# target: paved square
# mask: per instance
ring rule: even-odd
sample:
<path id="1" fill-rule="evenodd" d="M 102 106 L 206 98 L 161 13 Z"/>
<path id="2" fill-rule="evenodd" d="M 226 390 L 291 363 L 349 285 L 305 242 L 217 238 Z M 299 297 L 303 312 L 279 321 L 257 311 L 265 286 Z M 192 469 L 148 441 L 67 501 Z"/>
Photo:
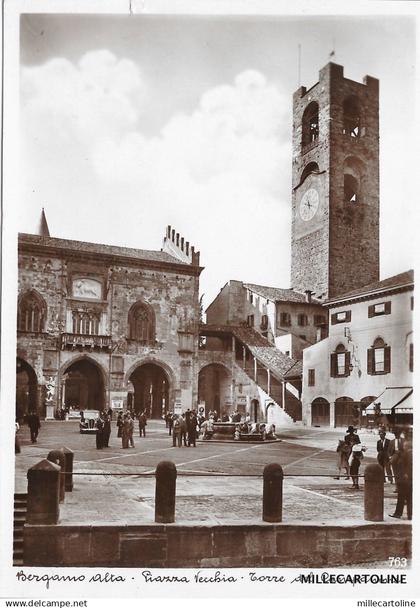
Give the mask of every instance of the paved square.
<path id="1" fill-rule="evenodd" d="M 163 422 L 153 420 L 148 422 L 146 438 L 135 436 L 135 448 L 122 450 L 114 422 L 109 447 L 97 451 L 94 435 L 80 435 L 77 421 L 60 422 L 54 421 L 43 422 L 37 444 L 30 444 L 28 427 L 22 427 L 20 434 L 22 452 L 16 456 L 16 492 L 26 492 L 26 475 L 28 468 L 47 456 L 49 450 L 66 446 L 74 451 L 74 491 L 66 494 L 65 503 L 60 506 L 60 523 L 141 523 L 154 521 L 155 467 L 161 460 L 169 460 L 175 463 L 178 471 L 176 509 L 176 522 L 216 522 L 261 520 L 262 506 L 263 470 L 265 465 L 274 462 L 281 464 L 285 473 L 283 508 L 283 521 L 323 523 L 335 521 L 339 524 L 363 522 L 363 479 L 360 491 L 352 490 L 350 480 L 335 480 L 337 456 L 335 450 L 338 438 L 343 437 L 344 429 L 318 429 L 299 426 L 284 430 L 278 434 L 280 442 L 258 444 L 197 442 L 197 447 L 174 447 Z M 366 464 L 376 461 L 376 434 L 360 431 L 361 442 L 368 448 L 360 473 Z M 385 484 L 385 520 L 395 524 L 386 514 L 392 512 L 396 499 L 393 485 Z"/>

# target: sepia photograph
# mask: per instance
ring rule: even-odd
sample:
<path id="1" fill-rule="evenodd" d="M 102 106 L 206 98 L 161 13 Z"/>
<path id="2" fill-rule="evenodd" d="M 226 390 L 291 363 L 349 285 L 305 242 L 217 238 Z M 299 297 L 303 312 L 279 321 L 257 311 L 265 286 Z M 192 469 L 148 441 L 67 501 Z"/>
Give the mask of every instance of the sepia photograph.
<path id="1" fill-rule="evenodd" d="M 409 3 L 359 3 L 360 12 L 320 5 L 318 10 L 248 10 L 243 3 L 206 3 L 204 8 L 132 1 L 87 6 L 69 2 L 23 3 L 13 10 L 6 1 L 5 61 L 2 324 L 2 407 L 5 469 L 0 496 L 6 542 L 2 548 L 2 577 L 11 596 L 25 595 L 25 583 L 38 598 L 49 589 L 64 596 L 102 582 L 99 596 L 123 595 L 118 578 L 125 578 L 127 598 L 138 589 L 165 596 L 176 584 L 188 594 L 220 593 L 225 584 L 231 594 L 283 596 L 316 593 L 328 595 L 377 593 L 381 584 L 389 596 L 414 597 L 413 489 L 414 281 L 416 242 L 413 175 L 416 77 L 416 16 Z M 348 584 L 332 585 L 340 571 Z"/>

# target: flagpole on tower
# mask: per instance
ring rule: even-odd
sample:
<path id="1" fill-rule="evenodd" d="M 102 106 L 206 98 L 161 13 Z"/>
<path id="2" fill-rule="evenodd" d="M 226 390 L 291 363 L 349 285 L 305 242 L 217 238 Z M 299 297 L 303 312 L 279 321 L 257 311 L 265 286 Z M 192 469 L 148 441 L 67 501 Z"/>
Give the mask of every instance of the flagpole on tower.
<path id="1" fill-rule="evenodd" d="M 301 44 L 298 44 L 298 89 L 301 85 Z"/>
<path id="2" fill-rule="evenodd" d="M 329 54 L 329 59 L 335 58 L 335 38 L 333 38 L 332 50 Z"/>

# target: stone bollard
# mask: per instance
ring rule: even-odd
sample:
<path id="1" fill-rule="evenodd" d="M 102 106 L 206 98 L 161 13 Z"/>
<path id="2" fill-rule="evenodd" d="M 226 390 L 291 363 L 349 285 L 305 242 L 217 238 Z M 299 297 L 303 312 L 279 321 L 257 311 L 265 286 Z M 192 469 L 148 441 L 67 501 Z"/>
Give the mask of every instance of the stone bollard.
<path id="1" fill-rule="evenodd" d="M 367 521 L 384 521 L 384 469 L 378 464 L 370 464 L 365 467 L 364 478 L 365 482 L 364 487 L 364 519 Z"/>
<path id="2" fill-rule="evenodd" d="M 64 446 L 62 449 L 64 455 L 65 463 L 65 491 L 71 492 L 73 489 L 73 468 L 74 452 L 70 449 Z"/>
<path id="3" fill-rule="evenodd" d="M 173 523 L 175 520 L 175 504 L 177 471 L 174 463 L 169 461 L 163 461 L 157 464 L 155 475 L 156 477 L 155 502 L 155 523 Z"/>
<path id="4" fill-rule="evenodd" d="M 61 467 L 60 480 L 60 487 L 59 498 L 60 502 L 64 502 L 65 496 L 65 458 L 64 453 L 62 449 L 57 449 L 49 452 L 49 453 L 46 459 L 60 466 Z"/>
<path id="5" fill-rule="evenodd" d="M 29 469 L 27 474 L 28 484 L 27 514 L 26 521 L 29 524 L 57 524 L 59 519 L 59 502 L 60 480 L 60 467 L 56 464 L 46 459 L 44 459 Z"/>
<path id="6" fill-rule="evenodd" d="M 283 484 L 283 471 L 281 466 L 276 463 L 272 463 L 265 466 L 263 474 L 263 521 L 270 522 L 282 522 L 282 517 Z"/>

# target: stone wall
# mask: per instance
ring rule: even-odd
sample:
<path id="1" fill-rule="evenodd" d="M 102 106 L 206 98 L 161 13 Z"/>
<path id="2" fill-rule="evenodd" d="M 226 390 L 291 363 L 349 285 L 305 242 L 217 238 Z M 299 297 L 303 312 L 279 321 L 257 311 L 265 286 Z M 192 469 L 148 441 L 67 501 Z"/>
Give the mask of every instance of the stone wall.
<path id="1" fill-rule="evenodd" d="M 389 554 L 409 558 L 411 554 L 411 524 L 367 524 L 345 526 L 333 525 L 317 525 L 246 523 L 231 525 L 206 525 L 193 523 L 186 525 L 174 524 L 170 525 L 106 526 L 64 526 L 24 525 L 24 566 L 87 566 L 167 568 L 244 567 L 333 567 L 347 564 L 388 560 Z"/>

